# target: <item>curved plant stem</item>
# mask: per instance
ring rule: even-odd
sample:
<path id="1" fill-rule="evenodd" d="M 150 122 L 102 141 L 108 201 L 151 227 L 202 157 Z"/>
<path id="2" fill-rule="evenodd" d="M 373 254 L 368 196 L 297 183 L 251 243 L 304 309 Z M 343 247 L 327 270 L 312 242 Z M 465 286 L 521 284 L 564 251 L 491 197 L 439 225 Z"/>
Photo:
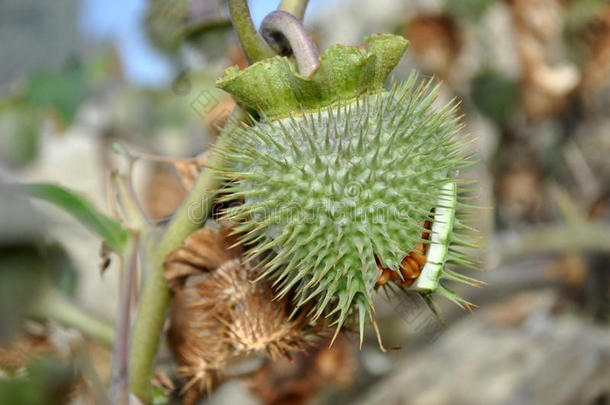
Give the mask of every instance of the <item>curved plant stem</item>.
<path id="1" fill-rule="evenodd" d="M 303 20 L 306 8 L 308 4 L 308 0 L 282 0 L 278 9 L 279 10 L 285 11 L 293 15 L 298 19 Z"/>
<path id="2" fill-rule="evenodd" d="M 301 21 L 293 15 L 285 11 L 278 10 L 271 13 L 266 16 L 261 25 L 261 34 L 266 41 L 280 54 L 286 55 L 291 50 L 296 59 L 298 68 L 300 75 L 309 76 L 319 67 L 319 52 L 311 36 L 304 27 Z M 289 42 L 289 48 L 286 47 L 285 41 Z"/>
<path id="3" fill-rule="evenodd" d="M 50 319 L 68 327 L 73 327 L 81 331 L 86 335 L 111 347 L 114 339 L 114 330 L 113 326 L 103 321 L 96 318 L 73 303 L 69 299 L 53 288 L 49 287 L 40 298 L 35 306 L 31 311 L 33 316 L 43 318 Z"/>
<path id="4" fill-rule="evenodd" d="M 234 27 L 237 33 L 243 50 L 249 62 L 253 63 L 263 59 L 273 57 L 275 54 L 269 46 L 261 37 L 254 26 L 250 13 L 247 0 L 229 0 L 229 7 Z"/>
<path id="5" fill-rule="evenodd" d="M 129 382 L 131 391 L 146 403 L 150 403 L 151 393 L 150 383 L 154 361 L 157 351 L 171 295 L 164 278 L 163 269 L 163 262 L 167 255 L 180 246 L 187 237 L 203 225 L 211 213 L 212 203 L 217 190 L 221 184 L 221 180 L 214 170 L 208 168 L 202 171 L 198 179 L 180 209 L 174 216 L 160 242 L 145 252 L 148 260 L 143 260 L 145 278 L 135 322 L 133 326 L 129 357 Z M 232 113 L 227 126 L 218 141 L 218 147 L 229 142 L 232 130 L 236 127 L 237 123 L 245 118 L 242 109 L 236 108 Z M 217 168 L 226 165 L 225 157 L 219 153 L 212 153 L 206 166 Z"/>

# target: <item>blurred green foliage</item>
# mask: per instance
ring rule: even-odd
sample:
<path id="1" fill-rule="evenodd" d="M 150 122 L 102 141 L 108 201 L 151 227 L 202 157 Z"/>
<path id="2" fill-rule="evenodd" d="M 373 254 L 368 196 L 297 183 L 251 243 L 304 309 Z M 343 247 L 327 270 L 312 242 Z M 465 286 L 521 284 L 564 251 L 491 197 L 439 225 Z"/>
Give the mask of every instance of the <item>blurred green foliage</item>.
<path id="1" fill-rule="evenodd" d="M 43 249 L 44 243 L 42 227 L 44 223 L 44 219 L 25 198 L 11 191 L 0 183 L 0 208 L 2 213 L 0 217 L 0 309 L 0 345 L 8 342 L 17 334 L 19 327 L 19 323 L 39 295 L 43 281 L 43 271 L 45 260 Z"/>
<path id="2" fill-rule="evenodd" d="M 204 52 L 209 51 L 216 51 L 216 55 L 207 55 L 213 58 L 217 57 L 226 51 L 227 43 L 227 33 L 231 31 L 231 21 L 220 16 L 218 12 L 220 6 L 216 0 L 207 0 L 207 4 L 203 8 L 203 15 L 194 14 L 193 8 L 198 8 L 193 5 L 193 1 L 181 0 L 151 0 L 146 19 L 146 28 L 148 36 L 157 47 L 168 54 L 175 54 L 185 42 L 191 43 L 199 50 Z"/>
<path id="3" fill-rule="evenodd" d="M 15 188 L 0 184 L 0 207 L 2 214 L 0 218 L 0 309 L 0 345 L 8 343 L 18 335 L 22 320 L 34 306 L 46 288 L 56 288 L 67 295 L 74 292 L 77 280 L 76 270 L 67 252 L 60 244 L 55 242 L 49 243 L 45 229 L 48 221 L 39 211 L 35 209 L 25 197 L 19 193 L 15 192 Z"/>
<path id="4" fill-rule="evenodd" d="M 21 166 L 34 160 L 38 153 L 40 132 L 44 118 L 49 115 L 55 118 L 61 127 L 69 126 L 74 120 L 77 112 L 85 97 L 85 76 L 82 66 L 77 62 L 72 62 L 62 70 L 54 72 L 38 72 L 29 76 L 23 85 L 0 101 L 0 157 L 11 166 Z"/>
<path id="5" fill-rule="evenodd" d="M 85 80 L 83 68 L 79 62 L 73 61 L 61 71 L 57 72 L 42 72 L 33 74 L 29 77 L 27 86 L 23 95 L 23 99 L 31 108 L 48 109 L 59 118 L 62 124 L 67 125 L 73 122 L 79 107 L 85 96 Z"/>
<path id="6" fill-rule="evenodd" d="M 502 123 L 506 121 L 517 106 L 519 102 L 519 86 L 517 82 L 494 71 L 488 69 L 483 71 L 474 77 L 471 83 L 471 97 L 475 105 L 479 111 L 489 118 L 498 123 Z"/>
<path id="7" fill-rule="evenodd" d="M 75 385 L 76 379 L 76 374 L 72 366 L 55 359 L 49 358 L 45 358 L 28 364 L 26 368 L 27 371 L 26 376 L 9 379 L 0 379 L 0 404 L 13 405 L 54 405 L 69 403 L 69 396 Z"/>
<path id="8" fill-rule="evenodd" d="M 447 11 L 458 19 L 468 21 L 472 23 L 479 21 L 490 5 L 498 1 L 499 0 L 446 0 L 446 5 Z"/>
<path id="9" fill-rule="evenodd" d="M 148 13 L 146 19 L 146 27 L 148 36 L 157 47 L 167 52 L 173 53 L 178 50 L 184 37 L 185 28 L 189 21 L 190 9 L 190 1 L 186 0 L 151 0 L 148 9 Z"/>
<path id="10" fill-rule="evenodd" d="M 566 2 L 566 12 L 565 16 L 566 20 L 565 22 L 567 30 L 577 30 L 582 28 L 589 23 L 595 18 L 600 15 L 602 8 L 608 4 L 608 0 L 571 0 Z"/>
<path id="11" fill-rule="evenodd" d="M 29 243 L 25 242 L 3 243 L 0 247 L 0 306 L 2 310 L 0 317 L 0 344 L 5 344 L 11 341 L 18 333 L 21 321 L 35 303 L 43 289 L 45 260 L 43 246 L 33 241 Z M 11 403 L 0 401 L 0 403 Z"/>
<path id="12" fill-rule="evenodd" d="M 8 100 L 3 103 L 0 102 L 0 157 L 11 166 L 20 166 L 34 160 L 38 153 L 39 145 L 39 134 L 41 122 L 39 112 L 21 100 Z"/>
<path id="13" fill-rule="evenodd" d="M 78 272 L 74 263 L 63 245 L 57 242 L 51 242 L 46 247 L 46 259 L 48 266 L 48 275 L 52 286 L 67 296 L 74 296 L 76 290 L 78 279 Z"/>
<path id="14" fill-rule="evenodd" d="M 590 48 L 587 44 L 587 37 L 595 34 L 592 24 L 600 15 L 603 7 L 608 4 L 608 0 L 572 0 L 567 3 L 566 16 L 564 31 L 565 42 L 567 55 L 571 62 L 581 67 L 590 57 Z"/>
<path id="15" fill-rule="evenodd" d="M 152 400 L 151 404 L 154 405 L 165 405 L 169 403 L 171 398 L 160 390 L 158 387 L 153 387 Z"/>

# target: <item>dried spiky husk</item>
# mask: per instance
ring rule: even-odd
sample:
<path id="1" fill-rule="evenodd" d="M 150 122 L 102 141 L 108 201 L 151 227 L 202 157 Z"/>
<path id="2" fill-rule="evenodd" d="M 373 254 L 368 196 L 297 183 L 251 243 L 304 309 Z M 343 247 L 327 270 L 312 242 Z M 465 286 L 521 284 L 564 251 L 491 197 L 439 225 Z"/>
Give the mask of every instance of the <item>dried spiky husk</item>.
<path id="1" fill-rule="evenodd" d="M 245 126 L 232 136 L 233 144 L 217 151 L 236 163 L 230 168 L 218 168 L 231 182 L 222 201 L 243 199 L 244 203 L 226 209 L 226 219 L 241 222 L 235 229 L 243 233 L 242 242 L 256 246 L 248 252 L 250 258 L 267 257 L 261 261 L 262 278 L 273 280 L 278 298 L 294 294 L 293 302 L 296 308 L 311 304 L 313 318 L 330 317 L 339 329 L 351 315 L 357 314 L 361 339 L 366 316 L 373 317 L 372 295 L 379 273 L 376 261 L 383 267 L 398 270 L 401 262 L 417 243 L 429 244 L 428 252 L 434 256 L 422 273 L 421 281 L 410 287 L 424 294 L 437 292 L 460 304 L 464 301 L 440 283 L 441 277 L 474 285 L 476 281 L 450 270 L 445 264 L 450 260 L 462 265 L 470 265 L 460 246 L 471 246 L 470 242 L 455 231 L 469 230 L 455 214 L 457 209 L 465 206 L 458 198 L 464 187 L 457 177 L 459 170 L 473 163 L 466 155 L 455 104 L 451 103 L 441 109 L 431 107 L 440 89 L 429 81 L 423 84 L 414 73 L 405 83 L 396 86 L 390 91 L 381 91 L 314 110 L 300 111 L 281 116 L 265 117 L 253 127 Z M 432 237 L 428 240 L 421 237 L 426 219 L 432 220 Z"/>
<path id="2" fill-rule="evenodd" d="M 288 358 L 294 353 L 302 350 L 311 344 L 311 339 L 319 332 L 303 315 L 292 320 L 288 316 L 287 300 L 273 300 L 273 292 L 268 282 L 253 282 L 256 275 L 250 263 L 246 263 L 239 248 L 230 249 L 229 244 L 236 241 L 227 236 L 227 230 L 219 232 L 205 228 L 188 237 L 183 246 L 169 255 L 165 263 L 165 273 L 169 284 L 175 293 L 170 315 L 171 323 L 167 338 L 178 362 L 177 370 L 187 382 L 181 392 L 194 391 L 198 393 L 211 389 L 214 383 L 223 377 L 223 371 L 228 364 L 240 357 L 254 353 L 266 353 L 272 358 Z"/>

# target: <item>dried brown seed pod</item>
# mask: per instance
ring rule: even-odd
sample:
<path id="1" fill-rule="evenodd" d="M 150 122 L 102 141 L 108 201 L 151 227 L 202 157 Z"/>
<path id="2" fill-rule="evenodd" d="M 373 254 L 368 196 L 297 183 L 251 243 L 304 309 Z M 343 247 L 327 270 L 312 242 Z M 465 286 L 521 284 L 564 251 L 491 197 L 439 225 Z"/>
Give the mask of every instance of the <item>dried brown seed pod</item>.
<path id="1" fill-rule="evenodd" d="M 275 301 L 271 287 L 266 283 L 259 283 L 230 309 L 230 315 L 231 323 L 226 323 L 231 341 L 236 352 L 246 353 L 266 350 L 273 360 L 277 360 L 281 358 L 291 358 L 292 353 L 300 351 L 311 344 L 307 337 L 310 333 L 318 333 L 311 328 L 303 312 L 301 316 L 290 320 L 287 307 L 288 303 L 286 299 Z"/>
<path id="2" fill-rule="evenodd" d="M 288 299 L 273 300 L 274 294 L 268 282 L 254 282 L 257 275 L 252 264 L 245 261 L 240 247 L 231 247 L 235 241 L 229 236 L 230 230 L 226 229 L 220 231 L 204 228 L 189 236 L 183 245 L 170 254 L 164 263 L 166 280 L 175 293 L 171 311 L 171 325 L 168 334 L 168 341 L 178 363 L 177 371 L 187 381 L 181 391 L 189 401 L 198 398 L 192 392 L 201 393 L 212 388 L 215 382 L 222 379 L 225 367 L 245 355 L 255 353 L 265 353 L 273 359 L 290 358 L 292 354 L 308 347 L 319 331 L 303 314 L 291 319 Z"/>
<path id="3" fill-rule="evenodd" d="M 174 292 L 178 292 L 183 284 L 187 276 L 192 275 L 198 275 L 213 271 L 225 263 L 234 259 L 241 257 L 242 249 L 238 246 L 231 248 L 230 244 L 232 241 L 229 235 L 230 231 L 226 229 L 218 231 L 208 228 L 202 228 L 191 235 L 186 239 L 182 246 L 173 251 L 166 259 L 164 263 L 164 272 L 166 280 L 169 286 Z"/>

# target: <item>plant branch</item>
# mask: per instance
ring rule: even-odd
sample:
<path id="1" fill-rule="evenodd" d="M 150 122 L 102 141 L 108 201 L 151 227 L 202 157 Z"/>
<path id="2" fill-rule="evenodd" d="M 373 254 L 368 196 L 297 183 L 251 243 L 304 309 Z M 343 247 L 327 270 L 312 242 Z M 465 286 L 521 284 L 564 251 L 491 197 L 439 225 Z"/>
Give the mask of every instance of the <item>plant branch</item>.
<path id="1" fill-rule="evenodd" d="M 249 62 L 253 63 L 263 59 L 272 57 L 276 54 L 263 39 L 257 31 L 252 20 L 247 0 L 229 0 L 229 7 L 233 24 L 236 31 L 242 48 Z"/>
<path id="2" fill-rule="evenodd" d="M 521 232 L 506 232 L 494 238 L 488 247 L 488 263 L 493 267 L 510 260 L 524 256 L 536 254 L 549 254 L 573 251 L 590 251 L 610 253 L 610 227 L 599 223 L 587 221 L 571 224 L 548 225 Z"/>
<path id="3" fill-rule="evenodd" d="M 128 175 L 122 176 L 117 172 L 112 172 L 110 179 L 112 185 L 117 191 L 118 206 L 124 210 L 123 214 L 126 222 L 129 226 L 136 228 L 143 228 L 148 225 L 148 221 L 136 198 L 135 191 L 131 183 L 132 176 L 131 174 L 134 158 L 130 156 L 128 158 Z"/>
<path id="4" fill-rule="evenodd" d="M 114 328 L 109 324 L 94 317 L 82 309 L 78 307 L 58 291 L 49 286 L 40 298 L 32 311 L 33 316 L 52 320 L 69 327 L 73 327 L 79 330 L 86 335 L 111 347 L 114 339 Z"/>
<path id="5" fill-rule="evenodd" d="M 303 20 L 306 9 L 308 4 L 308 0 L 282 0 L 278 9 L 279 10 L 285 11 L 291 14 L 300 20 Z"/>
<path id="6" fill-rule="evenodd" d="M 300 75 L 309 76 L 319 67 L 319 52 L 311 36 L 305 28 L 300 20 L 293 15 L 285 11 L 274 11 L 266 16 L 261 25 L 261 34 L 266 41 L 270 44 L 275 51 L 282 55 L 287 55 L 294 54 Z M 288 42 L 289 46 L 285 43 Z"/>
<path id="7" fill-rule="evenodd" d="M 80 371 L 83 379 L 88 387 L 92 397 L 97 405 L 111 405 L 106 390 L 94 365 L 81 338 L 71 340 L 70 344 L 76 365 Z"/>
<path id="8" fill-rule="evenodd" d="M 136 280 L 136 276 L 138 263 L 139 234 L 134 231 L 132 237 L 128 243 L 125 254 L 122 261 L 122 279 L 120 285 L 120 302 L 116 319 L 115 324 L 116 337 L 113 346 L 111 367 L 110 396 L 115 404 L 125 405 L 129 405 L 128 368 L 129 342 L 131 306 Z"/>
<path id="9" fill-rule="evenodd" d="M 150 382 L 159 342 L 171 296 L 170 291 L 166 284 L 163 272 L 163 262 L 168 255 L 182 244 L 187 237 L 201 227 L 209 217 L 215 195 L 222 182 L 213 169 L 226 165 L 225 157 L 221 154 L 212 152 L 207 165 L 209 167 L 203 170 L 179 211 L 175 214 L 161 240 L 153 249 L 147 249 L 143 262 L 145 280 L 138 305 L 138 311 L 133 328 L 129 359 L 129 377 L 130 389 L 146 403 L 150 403 L 151 389 Z M 231 133 L 245 116 L 241 109 L 235 108 L 223 133 L 217 143 L 218 148 L 230 142 Z"/>

